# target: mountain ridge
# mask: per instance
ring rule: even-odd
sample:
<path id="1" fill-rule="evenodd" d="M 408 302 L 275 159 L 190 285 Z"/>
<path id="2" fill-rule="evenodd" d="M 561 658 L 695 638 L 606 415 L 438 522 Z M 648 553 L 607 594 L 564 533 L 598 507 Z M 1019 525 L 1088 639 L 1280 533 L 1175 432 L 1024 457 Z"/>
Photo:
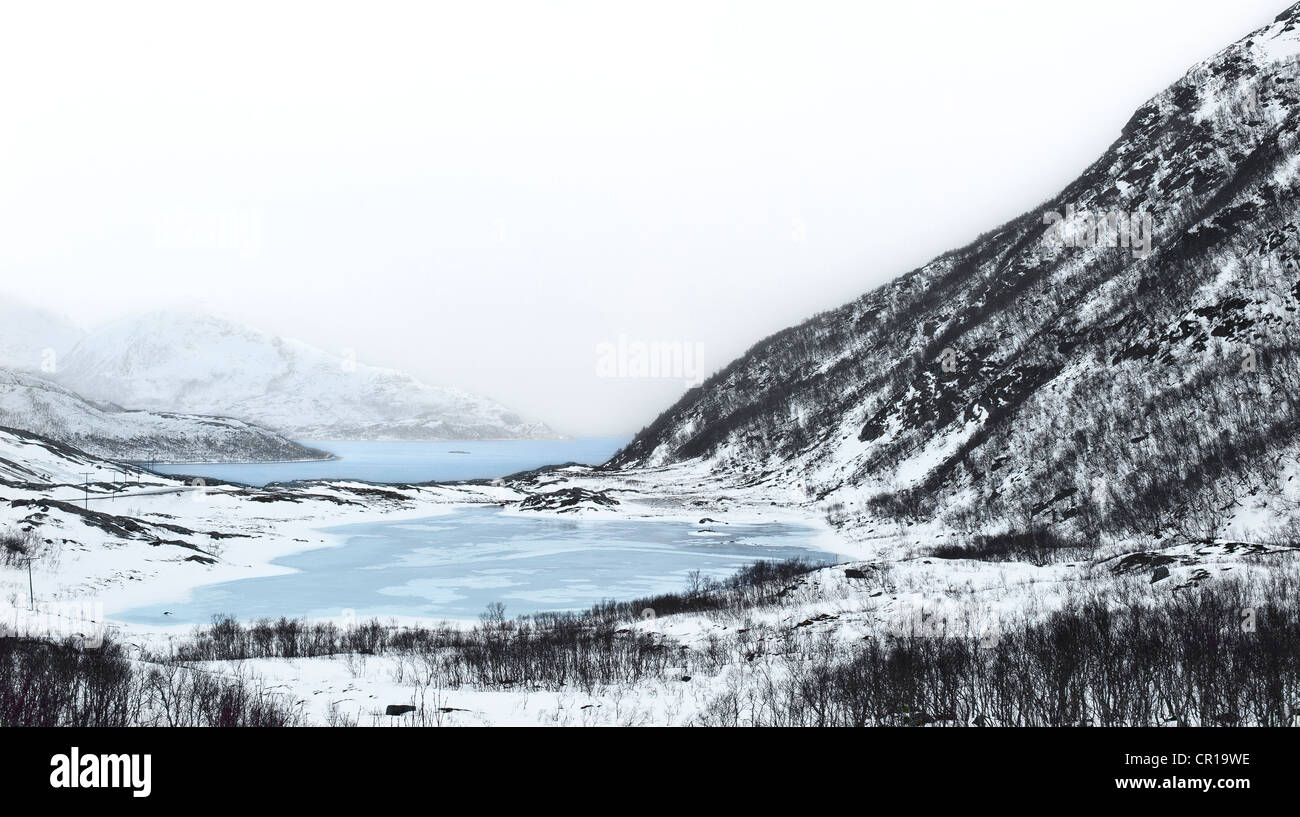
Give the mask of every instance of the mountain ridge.
<path id="1" fill-rule="evenodd" d="M 328 458 L 328 454 L 240 420 L 225 417 L 133 410 L 89 401 L 63 387 L 34 375 L 0 369 L 0 426 L 17 429 L 64 444 L 98 457 L 130 462 L 201 462 L 302 461 Z"/>
<path id="2" fill-rule="evenodd" d="M 629 469 L 700 459 L 721 473 L 797 487 L 848 525 L 940 517 L 963 530 L 1049 526 L 1077 536 L 1107 533 L 1166 535 L 1179 513 L 1199 535 L 1231 523 L 1217 509 L 1263 491 L 1285 509 L 1295 499 L 1276 484 L 1282 465 L 1260 471 L 1258 451 L 1291 461 L 1297 423 L 1291 408 L 1241 396 L 1248 386 L 1280 404 L 1296 391 L 1292 319 L 1300 293 L 1296 271 L 1300 47 L 1300 3 L 1266 26 L 1191 68 L 1185 76 L 1137 110 L 1105 153 L 1066 188 L 1036 208 L 837 309 L 826 311 L 764 339 L 664 412 L 608 464 Z M 1046 239 L 1054 212 L 1059 235 L 1081 235 L 1096 228 L 1095 214 L 1150 217 L 1152 252 L 1141 259 L 1124 247 L 1054 246 Z M 1257 380 L 1232 379 L 1230 362 L 1247 357 Z M 1173 469 L 1176 479 L 1144 474 L 1143 460 Z M 1186 436 L 1197 439 L 1192 453 L 1177 447 Z M 1180 414 L 1197 419 L 1179 435 Z M 1222 431 L 1232 444 L 1210 444 Z"/>

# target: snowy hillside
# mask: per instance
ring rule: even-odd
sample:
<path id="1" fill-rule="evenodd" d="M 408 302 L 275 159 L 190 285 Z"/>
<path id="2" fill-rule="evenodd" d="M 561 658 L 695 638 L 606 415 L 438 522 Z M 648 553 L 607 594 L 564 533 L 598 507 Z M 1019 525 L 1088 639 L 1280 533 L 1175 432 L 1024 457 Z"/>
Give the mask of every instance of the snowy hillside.
<path id="1" fill-rule="evenodd" d="M 63 388 L 37 376 L 0 370 L 0 426 L 24 430 L 102 457 L 130 461 L 209 462 L 288 461 L 322 458 L 327 455 L 245 422 L 226 418 L 142 411 L 96 405 Z"/>
<path id="2" fill-rule="evenodd" d="M 1275 527 L 1296 513 L 1300 376 L 1296 364 L 1300 271 L 1300 6 L 1206 61 L 1137 111 L 1109 151 L 1060 194 L 1022 216 L 839 309 L 765 339 L 662 415 L 612 462 L 633 468 L 696 460 L 711 469 L 790 489 L 852 528 L 935 519 L 959 531 L 1089 539 L 1098 535 L 1206 539 L 1231 529 Z"/>
<path id="3" fill-rule="evenodd" d="M 452 388 L 429 386 L 402 372 L 364 365 L 294 340 L 277 337 L 209 315 L 159 312 L 112 324 L 86 336 L 60 368 L 59 381 L 87 397 L 144 409 L 224 415 L 243 419 L 299 439 L 537 439 L 557 436 L 542 424 L 528 422 L 499 404 Z"/>
<path id="4" fill-rule="evenodd" d="M 106 463 L 98 458 L 62 444 L 16 429 L 0 427 L 0 482 L 28 484 L 78 484 L 84 481 L 84 474 L 103 470 Z"/>

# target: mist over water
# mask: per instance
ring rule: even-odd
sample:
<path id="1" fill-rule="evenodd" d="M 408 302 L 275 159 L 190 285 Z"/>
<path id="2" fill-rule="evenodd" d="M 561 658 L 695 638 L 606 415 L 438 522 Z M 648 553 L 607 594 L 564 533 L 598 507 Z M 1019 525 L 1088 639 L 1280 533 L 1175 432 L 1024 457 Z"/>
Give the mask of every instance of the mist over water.
<path id="1" fill-rule="evenodd" d="M 409 483 L 497 478 L 547 465 L 570 463 L 596 465 L 604 462 L 631 440 L 630 434 L 558 440 L 431 441 L 301 441 L 303 445 L 333 454 L 338 459 L 314 462 L 224 464 L 170 464 L 154 466 L 152 470 L 171 475 L 181 475 L 260 486 L 270 483 L 303 480 L 341 479 L 388 483 Z"/>

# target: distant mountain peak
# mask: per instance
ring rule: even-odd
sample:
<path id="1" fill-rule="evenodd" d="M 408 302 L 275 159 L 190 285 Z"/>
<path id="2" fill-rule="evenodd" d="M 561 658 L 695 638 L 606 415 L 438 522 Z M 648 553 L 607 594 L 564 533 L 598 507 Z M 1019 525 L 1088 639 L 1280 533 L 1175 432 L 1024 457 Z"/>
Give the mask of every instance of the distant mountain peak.
<path id="1" fill-rule="evenodd" d="M 456 388 L 430 385 L 398 370 L 367 365 L 347 355 L 331 353 L 298 340 L 280 337 L 217 315 L 182 311 L 156 311 L 111 323 L 85 336 L 60 369 L 58 380 L 88 397 L 146 409 L 223 415 L 243 419 L 300 439 L 508 439 L 557 437 L 544 423 L 529 423 L 502 405 Z"/>

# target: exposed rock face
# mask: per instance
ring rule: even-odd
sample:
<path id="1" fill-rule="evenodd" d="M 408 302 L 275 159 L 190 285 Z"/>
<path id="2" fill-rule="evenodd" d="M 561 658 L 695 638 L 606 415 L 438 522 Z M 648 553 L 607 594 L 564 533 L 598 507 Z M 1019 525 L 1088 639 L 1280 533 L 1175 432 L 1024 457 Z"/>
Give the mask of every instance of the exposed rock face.
<path id="1" fill-rule="evenodd" d="M 522 500 L 519 506 L 521 510 L 572 512 L 583 510 L 618 506 L 618 501 L 603 491 L 593 491 L 576 487 L 533 494 Z"/>

